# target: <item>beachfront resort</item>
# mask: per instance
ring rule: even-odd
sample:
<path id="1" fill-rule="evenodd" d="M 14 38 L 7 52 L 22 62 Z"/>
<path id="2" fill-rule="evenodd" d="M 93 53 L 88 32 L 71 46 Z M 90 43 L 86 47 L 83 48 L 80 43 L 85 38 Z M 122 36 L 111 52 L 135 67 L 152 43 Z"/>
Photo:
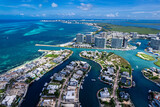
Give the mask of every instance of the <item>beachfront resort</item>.
<path id="1" fill-rule="evenodd" d="M 39 50 L 39 51 L 44 53 L 42 56 L 34 60 L 17 67 L 5 73 L 0 76 L 0 83 L 1 81 L 0 88 L 0 103 L 2 106 L 13 107 L 19 106 L 22 102 L 27 92 L 29 86 L 32 82 L 37 81 L 46 73 L 58 65 L 58 64 L 63 63 L 63 61 L 67 59 L 72 55 L 72 51 L 70 50 Z"/>
<path id="2" fill-rule="evenodd" d="M 84 79 L 88 73 L 90 71 L 91 67 L 87 62 L 79 61 L 73 61 L 62 70 L 57 73 L 56 73 L 51 77 L 51 81 L 49 83 L 45 83 L 43 90 L 42 88 L 42 93 L 39 95 L 41 96 L 40 100 L 38 104 L 38 106 L 42 107 L 50 107 L 48 106 L 57 107 L 80 107 L 79 96 L 80 89 L 84 89 L 83 88 L 81 84 L 83 84 Z"/>

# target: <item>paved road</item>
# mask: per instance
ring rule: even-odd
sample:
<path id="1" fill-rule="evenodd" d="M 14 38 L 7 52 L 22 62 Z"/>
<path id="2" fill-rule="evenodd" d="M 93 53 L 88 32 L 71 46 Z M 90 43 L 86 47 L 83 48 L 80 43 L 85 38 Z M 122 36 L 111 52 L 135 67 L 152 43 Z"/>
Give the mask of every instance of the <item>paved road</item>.
<path id="1" fill-rule="evenodd" d="M 116 105 L 116 107 L 120 107 L 120 103 L 117 98 L 116 91 L 118 87 L 118 80 L 119 76 L 120 66 L 118 70 L 117 69 L 116 77 L 114 82 L 113 91 L 111 97 L 114 98 Z"/>
<path id="2" fill-rule="evenodd" d="M 73 72 L 68 76 L 70 77 L 67 77 L 65 82 L 64 82 L 59 96 L 57 104 L 57 107 L 60 107 L 61 99 L 61 98 L 65 85 L 68 84 L 68 81 L 71 76 L 73 73 Z"/>

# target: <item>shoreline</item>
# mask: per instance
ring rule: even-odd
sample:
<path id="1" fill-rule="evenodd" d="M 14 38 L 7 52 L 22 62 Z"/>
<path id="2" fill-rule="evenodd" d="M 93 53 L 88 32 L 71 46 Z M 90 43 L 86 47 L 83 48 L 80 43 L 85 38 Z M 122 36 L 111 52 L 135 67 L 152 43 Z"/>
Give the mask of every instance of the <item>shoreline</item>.
<path id="1" fill-rule="evenodd" d="M 51 45 L 39 44 L 35 44 L 35 46 L 39 46 L 50 47 L 56 47 L 69 48 L 73 48 L 73 49 L 77 47 L 70 47 L 66 44 L 71 44 L 72 43 L 73 45 L 73 42 L 69 42 L 67 43 L 66 43 L 58 45 Z M 123 49 L 109 48 L 79 48 L 82 49 L 95 49 L 108 50 L 114 50 L 125 51 L 134 50 L 138 48 L 136 46 L 132 46 L 132 48 L 128 49 Z M 65 45 L 65 46 L 64 47 L 64 45 Z"/>
<path id="2" fill-rule="evenodd" d="M 95 61 L 96 60 L 92 60 L 88 58 L 83 57 L 80 52 L 79 56 L 86 59 L 93 61 L 97 63 L 101 66 L 100 74 L 98 78 L 101 82 L 105 83 L 112 86 L 113 84 L 102 80 L 101 77 L 101 72 L 103 68 L 103 67 L 100 63 Z M 121 86 L 121 88 L 126 88 L 127 89 L 133 87 L 133 83 L 130 84 L 132 85 L 127 87 L 125 86 Z M 133 82 L 133 78 L 131 73 L 131 82 Z M 130 63 L 126 60 L 129 65 Z M 123 57 L 119 56 L 120 57 L 124 59 Z M 131 72 L 132 72 L 132 71 L 131 70 Z"/>
<path id="3" fill-rule="evenodd" d="M 17 64 L 17 67 L 16 64 L 14 68 L 13 66 L 10 70 L 8 70 L 5 72 L 0 72 L 0 76 L 6 74 L 4 73 L 9 73 L 17 69 L 22 67 L 26 64 L 28 64 L 39 59 L 45 55 L 47 53 L 43 52 L 42 55 L 38 56 L 37 58 L 33 58 L 32 60 L 25 61 L 21 64 Z"/>
<path id="4" fill-rule="evenodd" d="M 83 54 L 82 56 L 80 52 L 79 55 L 79 56 L 86 59 L 93 61 L 97 63 L 101 66 L 100 74 L 98 78 L 100 81 L 101 82 L 106 83 L 104 84 L 109 84 L 112 88 L 113 86 L 113 92 L 112 90 L 111 98 L 109 99 L 113 98 L 116 104 L 117 107 L 117 103 L 119 105 L 120 104 L 124 104 L 118 101 L 120 100 L 117 99 L 117 94 L 115 98 L 114 92 L 115 94 L 118 92 L 116 90 L 118 90 L 118 88 L 116 88 L 115 92 L 114 90 L 115 86 L 116 83 L 119 88 L 118 82 L 117 84 L 115 81 L 120 81 L 118 80 L 120 79 L 114 81 L 114 83 L 110 83 L 102 80 L 101 77 L 101 75 L 103 67 L 99 62 L 96 62 L 93 58 L 93 60 L 83 56 Z M 121 86 L 121 88 L 126 88 L 127 89 L 132 87 L 133 86 L 132 81 L 133 83 L 132 73 L 131 75 L 131 85 L 129 86 Z M 96 95 L 98 100 L 99 106 L 101 107 L 102 103 L 101 103 L 99 98 L 98 95 L 98 94 L 103 88 L 99 90 Z M 131 100 L 130 98 L 129 103 L 132 105 L 134 105 Z M 115 73 L 117 74 L 116 77 L 117 75 L 119 79 L 119 73 L 120 72 Z M 127 62 L 126 63 L 130 65 L 130 64 L 126 59 Z M 116 55 L 124 59 L 125 60 L 124 58 L 118 55 Z M 120 71 L 120 68 L 119 69 Z"/>
<path id="5" fill-rule="evenodd" d="M 158 86 L 160 87 L 160 83 L 158 83 L 146 77 L 143 72 L 144 68 L 142 71 L 141 69 L 141 72 L 144 78 L 145 78 L 150 81 L 154 83 Z"/>
<path id="6" fill-rule="evenodd" d="M 61 64 L 70 58 L 71 55 L 72 57 L 73 51 L 71 51 L 71 54 L 61 62 L 58 64 L 50 68 L 47 72 L 43 74 L 40 78 L 42 77 L 53 69 Z M 20 105 L 22 104 L 24 99 L 26 95 L 31 84 L 35 82 L 36 79 L 35 79 L 31 81 L 28 85 L 27 89 L 25 93 L 25 96 L 23 96 L 23 98 L 20 104 L 18 104 L 18 106 L 22 106 Z"/>
<path id="7" fill-rule="evenodd" d="M 155 61 L 155 58 L 153 56 L 146 54 L 144 52 L 137 52 L 136 56 L 142 59 L 147 61 Z M 148 57 L 150 57 L 150 58 L 145 58 L 144 56 L 141 55 L 147 55 Z M 150 58 L 153 58 L 153 59 L 150 59 Z M 153 60 L 154 59 L 154 60 Z"/>

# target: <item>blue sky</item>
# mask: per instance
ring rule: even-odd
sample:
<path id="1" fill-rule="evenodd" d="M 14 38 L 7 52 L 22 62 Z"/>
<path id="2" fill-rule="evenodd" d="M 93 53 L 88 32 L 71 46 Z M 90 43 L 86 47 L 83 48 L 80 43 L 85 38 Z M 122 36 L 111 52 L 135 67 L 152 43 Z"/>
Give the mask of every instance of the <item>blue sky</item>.
<path id="1" fill-rule="evenodd" d="M 0 19 L 160 19 L 160 0 L 0 0 Z"/>

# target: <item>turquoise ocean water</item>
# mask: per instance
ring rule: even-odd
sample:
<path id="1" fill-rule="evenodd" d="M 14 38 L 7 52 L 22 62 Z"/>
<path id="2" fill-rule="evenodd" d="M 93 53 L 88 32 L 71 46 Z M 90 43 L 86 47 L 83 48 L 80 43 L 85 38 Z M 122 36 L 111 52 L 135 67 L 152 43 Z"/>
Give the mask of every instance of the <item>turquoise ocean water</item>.
<path id="1" fill-rule="evenodd" d="M 93 27 L 81 24 L 69 24 L 57 22 L 46 22 L 48 23 L 37 21 L 0 21 L 0 72 L 4 72 L 27 61 L 34 59 L 41 55 L 42 54 L 37 52 L 38 48 L 34 45 L 38 43 L 43 44 L 51 44 L 55 45 L 56 44 L 60 44 L 65 43 L 70 41 L 74 38 L 76 34 L 80 32 L 82 33 L 86 33 L 90 31 L 95 31 L 95 28 Z"/>
<path id="2" fill-rule="evenodd" d="M 32 59 L 36 58 L 42 54 L 36 51 L 39 49 L 48 49 L 55 50 L 63 49 L 65 48 L 37 47 L 35 45 L 36 43 L 47 44 L 58 44 L 65 43 L 70 41 L 74 38 L 76 34 L 80 32 L 85 33 L 96 30 L 95 28 L 90 26 L 79 24 L 67 24 L 58 22 L 50 23 L 52 22 L 46 23 L 38 21 L 0 21 L 0 72 L 5 72 L 10 69 Z M 92 67 L 91 72 L 89 72 L 89 76 L 85 78 L 83 86 L 83 90 L 80 91 L 80 101 L 83 107 L 99 107 L 98 101 L 96 97 L 96 94 L 98 90 L 104 87 L 109 87 L 109 86 L 99 81 L 98 77 L 100 73 L 100 66 L 96 63 L 92 61 L 84 59 L 79 57 L 79 53 L 83 50 L 89 50 L 87 49 L 72 49 L 74 53 L 69 60 L 65 61 L 65 62 L 49 72 L 42 77 L 39 81 L 35 82 L 30 86 L 24 101 L 21 106 L 24 107 L 35 107 L 39 100 L 39 95 L 45 83 L 50 81 L 50 76 L 64 68 L 68 64 L 73 60 L 80 60 L 87 61 Z M 134 45 L 138 41 L 142 42 L 142 45 L 135 50 L 129 51 L 112 51 L 121 56 L 131 63 L 132 67 L 136 70 L 133 71 L 133 78 L 136 83 L 136 87 L 129 89 L 120 89 L 126 91 L 131 95 L 131 99 L 136 107 L 147 107 L 148 103 L 147 96 L 148 98 L 148 90 L 160 91 L 160 87 L 148 80 L 143 77 L 141 70 L 145 67 L 157 67 L 153 63 L 153 61 L 146 61 L 139 58 L 135 56 L 137 52 L 144 51 L 149 40 L 134 40 L 130 43 Z M 139 26 L 144 27 L 155 28 L 159 29 L 160 21 L 138 21 L 138 25 L 136 21 L 131 20 L 130 22 L 135 23 L 133 24 L 129 23 L 129 26 Z M 128 25 L 128 21 L 120 20 L 106 20 L 105 22 L 113 23 L 119 25 Z M 91 78 L 95 78 L 97 81 L 92 83 Z M 105 51 L 110 52 L 110 49 Z M 100 21 L 103 22 L 105 21 Z M 143 23 L 148 23 L 146 24 Z"/>

